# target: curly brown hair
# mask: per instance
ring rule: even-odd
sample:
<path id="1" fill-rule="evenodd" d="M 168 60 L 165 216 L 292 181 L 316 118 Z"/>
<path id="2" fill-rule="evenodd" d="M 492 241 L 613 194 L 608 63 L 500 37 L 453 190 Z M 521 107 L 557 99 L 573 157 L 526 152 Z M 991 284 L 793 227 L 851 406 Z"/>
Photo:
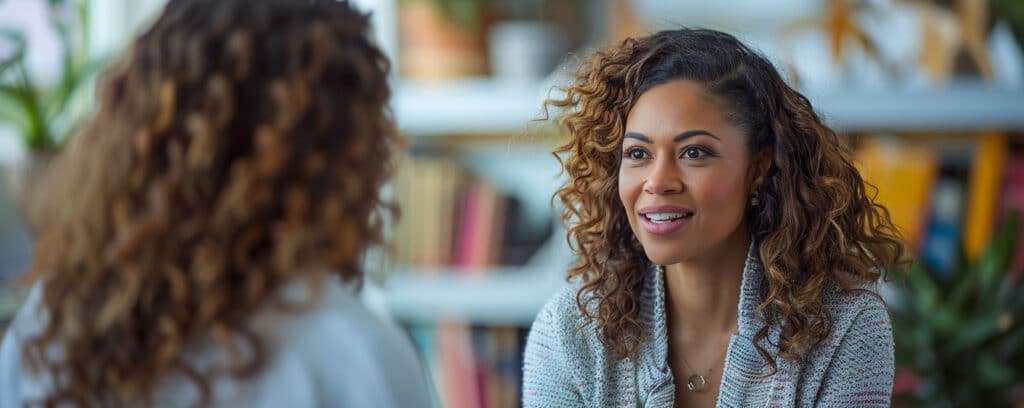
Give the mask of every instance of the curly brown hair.
<path id="1" fill-rule="evenodd" d="M 753 339 L 758 350 L 775 370 L 777 362 L 761 345 L 772 323 L 785 327 L 779 346 L 782 358 L 797 359 L 831 332 L 831 317 L 822 295 L 830 280 L 846 291 L 881 279 L 889 267 L 902 260 L 903 244 L 884 207 L 877 205 L 851 160 L 849 148 L 835 132 L 823 124 L 805 97 L 787 85 L 770 62 L 728 34 L 711 30 L 677 29 L 625 41 L 616 47 L 597 52 L 583 61 L 561 97 L 546 100 L 545 107 L 559 111 L 558 122 L 568 130 L 569 141 L 552 151 L 569 177 L 555 195 L 562 203 L 562 219 L 568 229 L 567 240 L 579 257 L 567 275 L 582 282 L 576 298 L 580 310 L 609 349 L 613 358 L 634 358 L 646 331 L 639 319 L 638 298 L 648 261 L 630 226 L 618 192 L 617 181 L 626 116 L 638 97 L 649 88 L 674 80 L 694 80 L 723 103 L 730 121 L 745 133 L 751 155 L 770 149 L 772 162 L 759 191 L 761 205 L 749 208 L 745 217 L 766 272 L 758 314 L 766 324 Z"/>
<path id="2" fill-rule="evenodd" d="M 154 24 L 106 74 L 98 93 L 99 109 L 52 170 L 48 202 L 55 203 L 39 233 L 30 278 L 42 281 L 42 310 L 47 318 L 42 334 L 28 342 L 22 352 L 32 369 L 59 380 L 43 405 L 71 403 L 78 406 L 151 404 L 156 385 L 168 375 L 184 375 L 199 387 L 205 404 L 212 398 L 210 384 L 215 375 L 242 376 L 256 372 L 264 362 L 261 340 L 247 321 L 259 307 L 271 304 L 300 308 L 312 302 L 287 303 L 277 297 L 284 284 L 298 280 L 316 288 L 324 279 L 338 278 L 356 287 L 361 284 L 363 251 L 382 244 L 382 223 L 395 209 L 380 197 L 380 188 L 392 172 L 392 151 L 399 141 L 389 108 L 388 61 L 368 36 L 368 18 L 346 3 L 333 0 L 171 0 Z M 183 353 L 197 343 L 212 344 L 249 356 L 207 371 L 191 366 Z M 46 351 L 53 346 L 63 351 L 59 360 Z"/>

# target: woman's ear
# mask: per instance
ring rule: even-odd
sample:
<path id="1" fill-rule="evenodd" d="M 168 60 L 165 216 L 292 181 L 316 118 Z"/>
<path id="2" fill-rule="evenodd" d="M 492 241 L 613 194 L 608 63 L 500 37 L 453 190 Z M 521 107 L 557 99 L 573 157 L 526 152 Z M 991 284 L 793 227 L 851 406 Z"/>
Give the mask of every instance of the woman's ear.
<path id="1" fill-rule="evenodd" d="M 770 146 L 761 150 L 753 155 L 750 168 L 752 172 L 752 189 L 755 190 L 759 188 L 767 175 L 772 163 L 773 150 Z"/>

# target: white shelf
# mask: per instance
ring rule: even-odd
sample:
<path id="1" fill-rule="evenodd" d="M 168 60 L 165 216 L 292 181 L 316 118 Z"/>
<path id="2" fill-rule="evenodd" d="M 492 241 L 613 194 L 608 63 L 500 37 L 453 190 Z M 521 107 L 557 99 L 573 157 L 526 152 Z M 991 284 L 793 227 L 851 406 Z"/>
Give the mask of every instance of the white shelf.
<path id="1" fill-rule="evenodd" d="M 530 120 L 538 117 L 543 113 L 541 105 L 551 87 L 543 81 L 502 81 L 483 78 L 440 82 L 399 81 L 395 91 L 394 108 L 400 131 L 412 136 L 428 136 L 450 134 L 515 133 L 524 131 Z"/>
<path id="2" fill-rule="evenodd" d="M 568 284 L 562 279 L 562 270 L 554 266 L 550 268 L 488 268 L 485 275 L 476 277 L 466 276 L 465 271 L 446 269 L 406 271 L 390 278 L 382 287 L 383 295 L 389 313 L 400 321 L 408 323 L 433 323 L 446 320 L 495 325 L 529 326 L 545 303 L 559 290 Z"/>
<path id="3" fill-rule="evenodd" d="M 841 131 L 889 130 L 962 131 L 986 129 L 1024 130 L 1024 90 L 1001 89 L 974 83 L 962 83 L 939 89 L 810 90 L 805 93 L 830 126 Z M 396 88 L 395 113 L 402 132 L 417 137 L 446 134 L 519 133 L 526 129 L 529 121 L 542 115 L 541 105 L 552 85 L 549 81 L 513 82 L 485 79 L 473 79 L 438 83 L 400 82 Z"/>
<path id="4" fill-rule="evenodd" d="M 966 131 L 986 129 L 1024 130 L 1024 90 L 1014 90 L 967 84 L 957 84 L 941 89 L 902 90 L 898 89 L 874 90 L 840 90 L 819 92 L 809 91 L 805 93 L 817 111 L 823 115 L 826 123 L 840 131 L 882 130 Z"/>

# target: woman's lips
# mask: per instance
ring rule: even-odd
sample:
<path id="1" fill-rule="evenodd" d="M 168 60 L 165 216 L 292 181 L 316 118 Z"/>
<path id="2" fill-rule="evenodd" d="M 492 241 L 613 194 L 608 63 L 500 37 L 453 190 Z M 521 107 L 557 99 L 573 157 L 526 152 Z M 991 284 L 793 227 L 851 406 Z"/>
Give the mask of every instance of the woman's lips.
<path id="1" fill-rule="evenodd" d="M 639 217 L 642 225 L 645 231 L 651 234 L 658 235 L 665 235 L 673 233 L 677 231 L 690 221 L 694 213 L 692 210 L 683 207 L 668 205 L 662 205 L 660 206 L 652 206 L 641 208 L 639 212 Z"/>

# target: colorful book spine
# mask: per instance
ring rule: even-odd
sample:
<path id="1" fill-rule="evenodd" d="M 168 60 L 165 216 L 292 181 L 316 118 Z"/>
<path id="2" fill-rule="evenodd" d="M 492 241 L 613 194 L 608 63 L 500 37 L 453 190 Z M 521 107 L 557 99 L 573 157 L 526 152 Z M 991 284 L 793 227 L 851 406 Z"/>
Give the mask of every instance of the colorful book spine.
<path id="1" fill-rule="evenodd" d="M 965 254 L 969 260 L 976 260 L 980 255 L 995 231 L 996 223 L 996 217 L 999 206 L 1000 193 L 1008 148 L 1005 136 L 999 133 L 987 132 L 978 135 L 974 153 L 971 172 L 969 178 L 963 237 Z"/>
<path id="2" fill-rule="evenodd" d="M 963 215 L 964 189 L 962 181 L 954 177 L 944 176 L 937 180 L 932 198 L 932 212 L 928 225 L 921 251 L 921 256 L 925 264 L 943 276 L 950 278 L 957 267 L 961 232 L 961 220 Z"/>
<path id="3" fill-rule="evenodd" d="M 872 195 L 877 187 L 877 194 L 874 198 L 875 202 L 887 207 L 893 222 L 911 247 L 919 248 L 922 242 L 932 188 L 938 169 L 938 153 L 930 146 L 885 138 L 873 137 L 866 140 L 856 153 L 855 162 L 865 182 L 869 184 L 868 193 Z"/>
<path id="4" fill-rule="evenodd" d="M 1012 211 L 1024 216 L 1024 151 L 1013 152 L 1008 159 L 1002 199 L 1002 212 L 1003 216 Z M 1016 279 L 1024 276 L 1024 233 L 1019 231 L 1013 260 L 1011 262 L 1011 272 Z"/>

